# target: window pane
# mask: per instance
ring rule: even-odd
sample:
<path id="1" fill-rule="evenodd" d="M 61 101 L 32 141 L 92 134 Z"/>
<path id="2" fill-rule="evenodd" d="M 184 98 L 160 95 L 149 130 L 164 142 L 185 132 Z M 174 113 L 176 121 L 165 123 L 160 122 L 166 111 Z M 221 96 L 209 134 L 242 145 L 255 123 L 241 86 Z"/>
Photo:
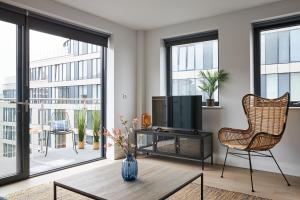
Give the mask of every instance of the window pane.
<path id="1" fill-rule="evenodd" d="M 277 74 L 270 74 L 266 75 L 266 97 L 269 98 L 277 98 L 278 96 L 278 78 Z"/>
<path id="2" fill-rule="evenodd" d="M 172 92 L 174 96 L 177 96 L 179 94 L 178 91 L 178 80 L 173 80 L 172 83 Z"/>
<path id="3" fill-rule="evenodd" d="M 261 75 L 261 95 L 262 97 L 266 97 L 266 75 L 262 74 L 264 75 Z"/>
<path id="4" fill-rule="evenodd" d="M 172 48 L 172 71 L 178 71 L 178 60 L 179 56 L 178 52 L 178 48 L 179 47 L 175 46 L 173 47 Z"/>
<path id="5" fill-rule="evenodd" d="M 291 61 L 293 62 L 300 61 L 300 29 L 295 29 L 297 30 L 293 30 L 290 32 L 291 42 L 290 40 L 291 46 Z"/>
<path id="6" fill-rule="evenodd" d="M 195 52 L 196 56 L 195 54 L 196 58 L 196 69 L 203 69 L 203 43 L 196 43 L 195 47 L 196 47 Z"/>
<path id="7" fill-rule="evenodd" d="M 265 63 L 265 50 L 266 52 L 265 45 L 265 34 L 261 34 L 261 39 L 260 37 L 261 42 L 260 46 L 261 50 L 260 49 L 261 52 L 261 56 L 260 54 L 261 60 L 261 64 L 264 65 Z"/>
<path id="8" fill-rule="evenodd" d="M 186 47 L 180 47 L 179 50 L 179 70 L 186 70 L 186 54 L 187 50 L 186 52 Z"/>
<path id="9" fill-rule="evenodd" d="M 291 73 L 291 101 L 300 101 L 300 86 L 299 88 L 300 82 L 300 73 Z"/>
<path id="10" fill-rule="evenodd" d="M 218 42 L 219 41 L 215 40 L 213 42 L 213 68 L 216 68 L 214 69 L 218 68 Z"/>
<path id="11" fill-rule="evenodd" d="M 206 41 L 208 42 L 204 42 L 203 44 L 204 58 L 203 56 L 204 60 L 204 69 L 212 69 L 213 67 L 213 42 L 211 41 Z"/>
<path id="12" fill-rule="evenodd" d="M 188 60 L 187 69 L 190 70 L 194 69 L 195 56 L 194 47 L 195 46 L 188 46 Z"/>
<path id="13" fill-rule="evenodd" d="M 266 55 L 266 64 L 277 64 L 278 62 L 278 33 L 276 32 L 270 32 L 272 33 L 267 33 L 265 37 Z"/>
<path id="14" fill-rule="evenodd" d="M 278 85 L 279 87 L 278 96 L 281 96 L 287 92 L 289 92 L 290 91 L 289 74 L 287 73 L 283 74 L 279 74 L 278 77 L 279 84 Z"/>
<path id="15" fill-rule="evenodd" d="M 283 32 L 279 32 L 279 63 L 289 63 L 289 31 L 281 31 Z"/>

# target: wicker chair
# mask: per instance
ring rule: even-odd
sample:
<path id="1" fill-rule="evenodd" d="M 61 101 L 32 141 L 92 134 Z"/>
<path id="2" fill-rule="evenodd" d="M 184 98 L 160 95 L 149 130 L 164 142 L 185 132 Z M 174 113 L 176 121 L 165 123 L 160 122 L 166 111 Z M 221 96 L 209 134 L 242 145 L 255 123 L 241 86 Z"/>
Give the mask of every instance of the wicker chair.
<path id="1" fill-rule="evenodd" d="M 284 95 L 276 99 L 266 99 L 252 94 L 248 94 L 244 96 L 242 101 L 244 110 L 248 120 L 249 128 L 246 130 L 227 128 L 220 129 L 218 136 L 220 142 L 227 147 L 226 154 L 221 176 L 222 179 L 228 153 L 245 159 L 249 159 L 251 182 L 252 192 L 254 192 L 253 186 L 252 173 L 253 173 L 251 161 L 251 152 L 253 156 L 268 157 L 272 157 L 289 187 L 290 185 L 270 150 L 272 148 L 278 143 L 279 143 L 285 130 L 289 106 L 289 93 L 285 93 Z M 229 152 L 229 148 L 246 152 L 248 153 Z M 269 151 L 270 155 L 260 152 L 262 151 Z"/>

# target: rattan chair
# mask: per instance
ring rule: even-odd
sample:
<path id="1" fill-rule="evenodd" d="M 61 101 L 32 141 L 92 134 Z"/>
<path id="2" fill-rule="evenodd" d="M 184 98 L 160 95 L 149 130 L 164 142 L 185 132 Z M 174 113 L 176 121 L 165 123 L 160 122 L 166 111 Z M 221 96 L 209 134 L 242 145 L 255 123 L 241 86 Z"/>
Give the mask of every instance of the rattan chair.
<path id="1" fill-rule="evenodd" d="M 286 126 L 289 106 L 289 93 L 285 93 L 284 95 L 276 99 L 266 99 L 252 94 L 248 94 L 244 96 L 242 101 L 244 110 L 248 120 L 249 128 L 245 130 L 226 128 L 219 129 L 218 137 L 220 142 L 227 147 L 227 149 L 223 167 L 221 177 L 223 178 L 224 169 L 226 164 L 227 154 L 229 154 L 240 157 L 245 159 L 249 159 L 252 192 L 254 192 L 253 186 L 251 156 L 269 157 L 273 158 L 282 175 L 289 186 L 290 185 L 274 157 L 270 149 L 280 142 Z M 248 153 L 229 152 L 229 148 L 246 152 Z M 263 153 L 263 152 L 268 150 L 269 154 Z"/>

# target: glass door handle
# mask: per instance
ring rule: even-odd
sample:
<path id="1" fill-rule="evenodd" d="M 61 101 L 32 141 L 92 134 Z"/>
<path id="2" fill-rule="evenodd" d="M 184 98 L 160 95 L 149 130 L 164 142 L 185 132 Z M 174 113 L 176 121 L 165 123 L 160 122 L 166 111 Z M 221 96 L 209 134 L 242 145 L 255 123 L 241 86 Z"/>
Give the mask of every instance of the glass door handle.
<path id="1" fill-rule="evenodd" d="M 12 104 L 22 105 L 25 106 L 25 112 L 28 112 L 29 110 L 29 101 L 27 100 L 24 101 L 26 102 L 19 102 L 12 100 L 9 102 Z"/>

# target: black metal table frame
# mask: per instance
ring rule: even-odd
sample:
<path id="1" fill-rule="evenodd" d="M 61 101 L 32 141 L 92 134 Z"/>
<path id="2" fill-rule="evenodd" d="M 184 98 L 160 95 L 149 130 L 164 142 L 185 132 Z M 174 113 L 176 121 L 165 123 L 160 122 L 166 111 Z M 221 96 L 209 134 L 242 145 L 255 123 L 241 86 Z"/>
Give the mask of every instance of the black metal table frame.
<path id="1" fill-rule="evenodd" d="M 95 200 L 107 200 L 107 199 L 99 197 L 89 193 L 74 188 L 63 184 L 58 182 L 54 181 L 54 200 L 57 200 L 57 187 L 61 187 L 62 188 L 73 192 L 84 196 Z M 202 200 L 204 199 L 203 192 L 203 173 L 198 174 L 198 175 L 187 181 L 178 187 L 167 194 L 160 198 L 159 199 L 159 200 L 163 200 L 166 199 L 174 194 L 186 186 L 194 181 L 200 177 L 201 179 L 201 183 L 200 188 L 201 186 L 200 199 Z"/>
<path id="2" fill-rule="evenodd" d="M 211 165 L 213 165 L 213 144 L 212 133 L 208 132 L 200 131 L 199 134 L 185 134 L 173 132 L 163 132 L 165 131 L 159 132 L 159 131 L 144 129 L 146 130 L 143 130 L 135 131 L 134 137 L 135 147 L 135 157 L 137 156 L 137 152 L 143 152 L 149 154 L 165 156 L 173 157 L 190 160 L 201 161 L 202 170 L 204 170 L 204 162 L 207 158 L 211 157 Z M 201 158 L 199 159 L 193 158 L 186 156 L 181 156 L 176 154 L 163 152 L 157 152 L 156 147 L 157 141 L 154 140 L 156 139 L 153 139 L 153 143 L 149 146 L 154 146 L 154 150 L 150 150 L 142 149 L 138 148 L 137 143 L 137 135 L 139 134 L 152 135 L 152 136 L 159 135 L 175 137 L 176 138 L 176 142 L 178 141 L 177 139 L 178 137 L 187 138 L 191 138 L 200 139 L 200 150 Z M 203 141 L 205 137 L 211 137 L 211 153 L 206 156 L 204 156 L 204 143 Z M 139 132 L 139 131 L 143 131 L 144 132 Z M 200 135 L 203 134 L 204 136 Z M 157 137 L 154 137 L 152 138 L 156 138 Z"/>

